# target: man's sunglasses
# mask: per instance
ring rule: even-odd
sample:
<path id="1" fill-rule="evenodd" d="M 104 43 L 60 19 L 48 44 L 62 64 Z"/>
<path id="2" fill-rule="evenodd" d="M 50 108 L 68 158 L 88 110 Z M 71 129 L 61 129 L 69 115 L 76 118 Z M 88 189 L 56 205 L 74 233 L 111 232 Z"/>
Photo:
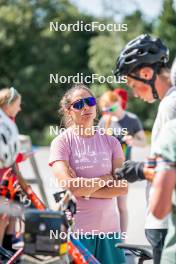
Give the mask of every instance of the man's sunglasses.
<path id="1" fill-rule="evenodd" d="M 112 106 L 107 108 L 103 108 L 102 111 L 103 112 L 116 112 L 118 108 L 118 103 L 117 103 Z"/>
<path id="2" fill-rule="evenodd" d="M 91 107 L 91 106 L 95 106 L 96 104 L 96 99 L 93 97 L 86 97 L 88 98 L 84 98 L 77 101 L 71 104 L 71 105 L 74 109 L 81 110 L 85 105 L 85 104 Z"/>

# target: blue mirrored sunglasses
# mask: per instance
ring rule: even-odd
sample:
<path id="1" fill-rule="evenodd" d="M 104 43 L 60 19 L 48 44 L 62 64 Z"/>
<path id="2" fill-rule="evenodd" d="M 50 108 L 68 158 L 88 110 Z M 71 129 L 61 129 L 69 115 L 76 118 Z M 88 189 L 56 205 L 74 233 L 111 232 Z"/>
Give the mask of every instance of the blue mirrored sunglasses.
<path id="1" fill-rule="evenodd" d="M 95 106 L 96 104 L 96 99 L 93 97 L 86 97 L 88 98 L 84 98 L 77 101 L 71 104 L 74 109 L 81 110 L 84 106 L 85 104 L 91 107 L 91 106 Z"/>

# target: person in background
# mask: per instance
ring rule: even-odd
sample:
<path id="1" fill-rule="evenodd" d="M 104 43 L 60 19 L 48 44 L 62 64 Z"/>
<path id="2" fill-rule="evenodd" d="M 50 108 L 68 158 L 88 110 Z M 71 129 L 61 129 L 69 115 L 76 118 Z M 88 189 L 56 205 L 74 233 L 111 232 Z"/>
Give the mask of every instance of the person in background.
<path id="1" fill-rule="evenodd" d="M 102 112 L 102 116 L 98 124 L 100 128 L 105 128 L 107 132 L 118 138 L 122 145 L 123 151 L 124 151 L 126 160 L 131 158 L 131 146 L 139 146 L 144 147 L 146 144 L 146 139 L 145 134 L 140 121 L 136 115 L 126 111 L 126 105 L 128 98 L 126 91 L 122 89 L 116 89 L 113 91 L 107 91 L 100 97 L 99 102 L 100 109 Z M 127 232 L 127 227 L 128 217 L 126 196 L 117 196 L 117 202 L 118 208 L 120 215 L 120 220 L 121 228 L 122 232 Z"/>
<path id="2" fill-rule="evenodd" d="M 100 97 L 99 102 L 100 109 L 102 112 L 102 116 L 99 122 L 99 126 L 107 129 L 113 135 L 117 137 L 120 141 L 122 145 L 127 160 L 131 159 L 131 149 L 133 146 L 146 147 L 146 138 L 145 133 L 143 129 L 142 124 L 138 117 L 134 114 L 130 112 L 126 111 L 126 106 L 128 98 L 126 90 L 120 89 L 116 89 L 113 91 L 107 91 Z M 108 129 L 111 128 L 111 130 Z"/>
<path id="3" fill-rule="evenodd" d="M 0 107 L 1 111 L 15 123 L 15 119 L 17 115 L 21 110 L 21 96 L 20 94 L 15 88 L 11 87 L 12 88 L 8 88 L 0 89 Z M 12 245 L 15 233 L 15 218 L 9 217 L 5 215 L 1 215 L 0 218 L 0 245 L 1 245 L 7 249 L 12 250 Z M 29 154 L 19 153 L 18 154 L 16 158 L 16 162 L 18 163 L 27 159 L 28 155 Z M 5 167 L 0 169 L 0 184 L 3 175 L 9 168 L 10 167 Z M 14 182 L 16 178 L 14 174 Z"/>
<path id="4" fill-rule="evenodd" d="M 4 112 L 0 107 L 0 169 L 2 169 L 5 167 L 12 166 L 15 161 L 16 158 L 19 150 L 19 145 L 18 130 L 15 124 Z M 0 215 L 0 245 L 2 244 L 4 236 L 3 229 L 4 231 L 4 225 L 6 228 L 6 222 L 8 219 L 5 213 L 2 217 L 2 215 Z M 3 255 L 0 254 L 0 263 L 6 263 L 7 259 L 5 259 Z M 0 197 L 0 203 L 4 204 L 4 200 L 3 197 Z M 2 185 L 0 185 L 0 191 L 1 193 L 1 189 Z M 7 203 L 7 200 L 5 200 L 5 203 Z M 0 204 L 0 209 L 2 209 L 1 206 Z M 4 220 L 4 223 L 1 221 Z"/>

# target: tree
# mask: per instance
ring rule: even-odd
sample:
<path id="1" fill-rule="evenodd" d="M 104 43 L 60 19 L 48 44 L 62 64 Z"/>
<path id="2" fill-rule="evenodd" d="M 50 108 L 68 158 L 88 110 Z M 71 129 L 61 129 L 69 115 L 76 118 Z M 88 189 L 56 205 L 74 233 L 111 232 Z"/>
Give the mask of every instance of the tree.
<path id="1" fill-rule="evenodd" d="M 23 111 L 18 120 L 20 132 L 29 134 L 33 136 L 36 143 L 40 143 L 41 133 L 45 127 L 51 124 L 59 123 L 57 111 L 59 100 L 65 91 L 69 88 L 71 84 L 64 83 L 52 84 L 49 83 L 49 73 L 58 73 L 59 76 L 66 75 L 76 75 L 77 72 L 84 72 L 89 73 L 88 65 L 88 55 L 87 51 L 90 39 L 95 33 L 83 31 L 76 32 L 72 31 L 59 31 L 55 32 L 49 30 L 49 21 L 58 21 L 59 24 L 63 23 L 67 24 L 72 23 L 76 23 L 78 20 L 86 22 L 92 21 L 91 16 L 86 16 L 81 14 L 74 5 L 67 0 L 44 0 L 40 1 L 32 0 L 13 0 L 1 1 L 0 18 L 0 54 L 2 63 L 0 65 L 1 78 L 0 81 L 0 87 L 11 86 L 15 86 L 21 93 L 23 97 Z"/>
<path id="2" fill-rule="evenodd" d="M 172 62 L 176 55 L 176 46 L 175 42 L 176 30 L 176 11 L 174 8 L 174 1 L 172 0 L 164 0 L 163 5 L 162 11 L 157 23 L 156 24 L 155 31 L 156 35 L 162 39 L 168 47 L 170 51 L 170 66 Z"/>

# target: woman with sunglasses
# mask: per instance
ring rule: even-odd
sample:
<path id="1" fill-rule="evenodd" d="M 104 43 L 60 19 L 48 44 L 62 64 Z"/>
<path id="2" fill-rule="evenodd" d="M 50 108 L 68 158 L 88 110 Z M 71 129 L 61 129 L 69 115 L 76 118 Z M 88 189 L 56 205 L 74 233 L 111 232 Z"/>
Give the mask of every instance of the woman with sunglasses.
<path id="1" fill-rule="evenodd" d="M 60 103 L 60 110 L 64 116 L 66 129 L 63 133 L 57 136 L 53 141 L 51 145 L 49 166 L 50 164 L 53 172 L 60 184 L 64 182 L 66 189 L 70 189 L 77 199 L 77 212 L 75 216 L 75 231 L 81 241 L 93 254 L 102 264 L 125 263 L 124 253 L 114 247 L 120 240 L 120 226 L 117 220 L 118 217 L 116 207 L 115 197 L 119 195 L 124 195 L 128 192 L 126 183 L 118 182 L 118 186 L 114 186 L 113 175 L 115 168 L 120 167 L 124 160 L 124 155 L 122 151 L 121 146 L 117 139 L 111 136 L 101 133 L 94 128 L 94 121 L 96 117 L 96 100 L 90 90 L 84 85 L 80 84 L 75 86 L 66 92 Z"/>

